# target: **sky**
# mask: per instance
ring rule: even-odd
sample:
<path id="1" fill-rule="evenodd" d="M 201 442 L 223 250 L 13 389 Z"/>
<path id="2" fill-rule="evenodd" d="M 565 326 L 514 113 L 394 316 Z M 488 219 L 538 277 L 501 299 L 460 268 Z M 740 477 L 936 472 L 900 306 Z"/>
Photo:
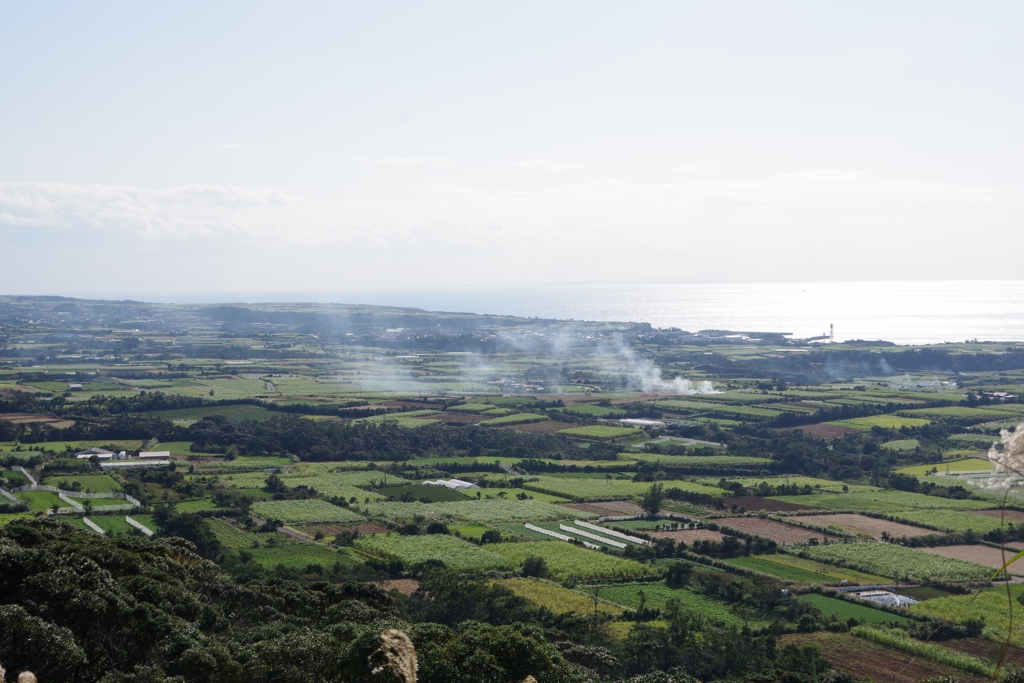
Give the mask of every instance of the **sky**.
<path id="1" fill-rule="evenodd" d="M 293 292 L 604 282 L 726 282 L 1019 278 L 1019 254 L 1024 247 L 1021 84 L 1023 4 L 1016 2 L 606 2 L 601 0 L 488 2 L 57 2 L 0 4 L 0 294 L 75 294 L 90 292 Z"/>

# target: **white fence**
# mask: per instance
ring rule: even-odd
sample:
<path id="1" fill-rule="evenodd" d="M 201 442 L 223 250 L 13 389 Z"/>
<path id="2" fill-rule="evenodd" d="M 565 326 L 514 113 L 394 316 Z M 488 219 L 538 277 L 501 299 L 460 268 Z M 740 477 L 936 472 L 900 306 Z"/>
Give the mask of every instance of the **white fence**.
<path id="1" fill-rule="evenodd" d="M 111 499 L 126 500 L 128 504 L 100 506 L 108 511 L 123 510 L 128 510 L 141 506 L 141 502 L 129 495 L 121 492 L 95 493 L 88 493 L 64 490 L 48 485 L 32 484 L 11 489 L 11 493 L 16 493 L 24 491 L 47 491 L 56 493 L 61 500 L 68 504 L 73 512 L 82 512 L 84 508 L 81 503 L 71 499 L 70 497 L 94 500 L 99 499 Z M 67 508 L 58 509 L 58 514 L 66 514 Z"/>
<path id="2" fill-rule="evenodd" d="M 627 547 L 625 543 L 601 536 L 590 532 L 560 524 L 559 528 L 566 531 L 607 544 L 620 549 Z"/>
<path id="3" fill-rule="evenodd" d="M 17 471 L 22 473 L 28 480 L 32 485 L 38 484 L 33 477 L 23 466 L 12 466 L 10 469 L 13 471 Z"/>
<path id="4" fill-rule="evenodd" d="M 128 523 L 132 526 L 138 529 L 143 533 L 148 536 L 152 536 L 155 532 L 136 520 L 129 516 L 124 517 Z"/>
<path id="5" fill-rule="evenodd" d="M 530 524 L 525 524 L 524 527 L 528 529 L 563 541 L 574 542 L 580 540 L 565 535 Z M 588 548 L 598 550 L 600 547 L 582 540 L 581 543 Z"/>
<path id="6" fill-rule="evenodd" d="M 3 489 L 0 489 L 0 494 L 9 500 L 13 503 L 17 504 L 21 504 L 23 502 L 18 499 L 11 493 Z"/>
<path id="7" fill-rule="evenodd" d="M 86 517 L 83 517 L 82 520 L 89 528 L 98 533 L 103 534 L 107 533 L 103 529 Z"/>
<path id="8" fill-rule="evenodd" d="M 576 519 L 575 524 L 590 530 L 599 531 L 604 534 L 640 545 L 651 545 L 650 541 L 625 534 L 620 532 L 595 525 Z"/>

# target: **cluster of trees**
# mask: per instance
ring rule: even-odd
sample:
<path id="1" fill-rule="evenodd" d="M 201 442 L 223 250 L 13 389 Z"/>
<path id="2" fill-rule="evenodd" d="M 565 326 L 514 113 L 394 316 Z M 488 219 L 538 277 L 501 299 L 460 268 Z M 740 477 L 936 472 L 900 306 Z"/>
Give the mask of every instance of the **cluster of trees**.
<path id="1" fill-rule="evenodd" d="M 21 520 L 0 529 L 4 571 L 0 573 L 0 661 L 11 670 L 33 670 L 45 683 L 214 683 L 303 683 L 395 681 L 391 674 L 373 675 L 371 669 L 383 629 L 402 629 L 414 643 L 421 683 L 519 683 L 529 675 L 544 683 L 590 683 L 606 679 L 638 683 L 693 683 L 694 678 L 748 677 L 750 683 L 767 681 L 812 682 L 800 673 L 812 653 L 777 652 L 773 635 L 711 624 L 672 601 L 659 613 L 669 627 L 637 626 L 624 643 L 609 638 L 603 624 L 607 617 L 554 612 L 535 606 L 500 585 L 437 568 L 424 571 L 422 588 L 408 600 L 363 582 L 296 581 L 285 572 L 247 571 L 255 566 L 251 552 L 239 551 L 226 562 L 241 584 L 199 555 L 195 546 L 182 538 L 103 537 L 56 520 Z M 739 582 L 712 572 L 687 572 L 685 579 L 730 602 L 797 622 L 808 608 L 781 593 L 772 582 Z M 165 510 L 162 523 L 186 534 L 191 521 Z M 338 581 L 340 568 L 309 568 Z"/>

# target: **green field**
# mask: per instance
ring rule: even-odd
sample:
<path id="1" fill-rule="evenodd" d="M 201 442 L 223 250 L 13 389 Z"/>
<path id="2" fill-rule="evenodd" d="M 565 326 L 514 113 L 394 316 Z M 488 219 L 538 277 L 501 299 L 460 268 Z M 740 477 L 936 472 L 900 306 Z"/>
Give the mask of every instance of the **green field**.
<path id="1" fill-rule="evenodd" d="M 596 590 L 599 597 L 632 609 L 637 609 L 640 605 L 640 592 L 642 592 L 646 606 L 664 610 L 670 598 L 678 601 L 682 612 L 713 623 L 729 626 L 759 628 L 768 627 L 773 621 L 765 615 L 758 613 L 743 614 L 733 610 L 725 603 L 690 588 L 669 588 L 662 581 L 650 583 L 627 583 L 598 586 L 582 586 L 581 590 L 592 592 Z"/>
<path id="2" fill-rule="evenodd" d="M 905 410 L 901 410 L 898 414 L 906 416 L 938 420 L 950 420 L 963 424 L 968 424 L 1005 419 L 1012 419 L 1016 416 L 1011 412 L 1002 411 L 995 409 L 987 409 L 958 406 L 937 407 Z"/>
<path id="3" fill-rule="evenodd" d="M 576 500 L 601 499 L 607 500 L 632 498 L 641 495 L 649 489 L 652 484 L 622 479 L 578 478 L 547 476 L 540 476 L 523 484 L 524 488 Z M 687 481 L 673 480 L 662 481 L 665 489 L 674 488 L 717 496 L 727 495 L 725 491 L 716 487 L 707 486 Z"/>
<path id="4" fill-rule="evenodd" d="M 7 461 L 11 460 L 18 461 L 25 461 L 35 457 L 41 455 L 41 451 L 37 450 L 26 450 L 22 451 L 6 450 L 0 449 L 0 461 Z"/>
<path id="5" fill-rule="evenodd" d="M 995 588 L 976 594 L 959 595 L 922 601 L 908 608 L 913 612 L 932 616 L 961 623 L 971 619 L 980 619 L 987 624 L 983 636 L 998 643 L 1005 642 L 1009 631 L 1010 643 L 1017 647 L 1024 647 L 1024 631 L 1020 630 L 1021 616 L 1021 605 L 1016 602 L 1017 595 L 1012 596 L 1013 604 L 1009 604 L 1005 589 Z"/>
<path id="6" fill-rule="evenodd" d="M 992 517 L 949 510 L 917 510 L 893 513 L 897 518 L 919 523 L 946 531 L 965 531 L 972 530 L 978 533 L 983 533 L 1004 527 L 1008 528 L 1019 527 L 1022 523 L 1009 520 L 1004 523 L 997 517 Z"/>
<path id="7" fill-rule="evenodd" d="M 407 493 L 413 495 L 416 500 L 425 499 L 429 502 L 467 501 L 468 497 L 462 493 L 447 488 L 443 486 L 420 486 L 408 486 L 390 487 L 377 489 L 375 493 L 385 498 L 392 498 L 398 499 Z"/>
<path id="8" fill-rule="evenodd" d="M 0 526 L 3 526 L 17 519 L 28 518 L 34 518 L 37 514 L 33 512 L 22 512 L 20 513 L 0 513 Z"/>
<path id="9" fill-rule="evenodd" d="M 109 475 L 102 474 L 100 475 L 52 476 L 47 478 L 41 482 L 42 484 L 56 487 L 67 490 L 69 485 L 77 482 L 82 485 L 82 492 L 91 493 L 101 493 L 120 492 L 122 489 L 121 485 Z"/>
<path id="10" fill-rule="evenodd" d="M 351 522 L 358 523 L 363 521 L 363 517 L 349 509 L 340 507 L 319 499 L 302 500 L 264 501 L 254 503 L 251 507 L 253 514 L 264 519 L 277 519 L 282 521 L 286 524 L 299 524 L 325 522 Z"/>
<path id="11" fill-rule="evenodd" d="M 621 427 L 601 425 L 588 426 L 565 429 L 558 432 L 560 434 L 577 437 L 601 439 L 612 439 L 626 436 L 642 434 L 643 430 L 633 427 Z"/>
<path id="12" fill-rule="evenodd" d="M 216 506 L 211 499 L 203 499 L 179 502 L 174 505 L 175 509 L 180 512 L 191 513 L 197 512 L 203 510 L 207 510 L 216 509 Z"/>
<path id="13" fill-rule="evenodd" d="M 540 580 L 519 578 L 502 579 L 495 582 L 509 588 L 518 595 L 539 606 L 545 607 L 556 614 L 575 612 L 581 615 L 594 613 L 595 607 L 594 600 L 588 595 L 579 591 L 568 589 L 552 582 Z M 622 606 L 603 600 L 599 600 L 596 605 L 597 611 L 609 614 L 619 614 L 623 612 Z"/>
<path id="14" fill-rule="evenodd" d="M 870 583 L 889 582 L 886 578 L 840 568 L 796 557 L 780 555 L 773 556 L 744 556 L 728 559 L 729 563 L 776 576 L 789 581 L 814 584 L 835 583 L 846 580 L 858 583 Z"/>
<path id="15" fill-rule="evenodd" d="M 832 494 L 828 493 L 806 496 L 775 496 L 770 499 L 822 508 L 835 511 L 859 511 L 893 513 L 905 510 L 922 509 L 983 509 L 992 507 L 992 502 L 968 499 L 951 499 L 908 492 L 889 490 L 878 490 L 867 492 L 851 492 L 847 494 Z"/>
<path id="16" fill-rule="evenodd" d="M 939 473 L 973 471 L 991 470 L 993 467 L 992 462 L 986 459 L 976 458 L 969 458 L 965 459 L 942 463 L 910 466 L 899 469 L 897 472 L 916 475 L 926 475 L 934 469 Z"/>
<path id="17" fill-rule="evenodd" d="M 560 412 L 601 417 L 626 415 L 623 411 L 608 407 L 593 405 L 578 405 L 562 408 L 553 409 L 557 412 Z"/>
<path id="18" fill-rule="evenodd" d="M 553 540 L 515 543 L 504 543 L 488 546 L 490 551 L 509 559 L 518 567 L 529 557 L 537 556 L 545 559 L 552 579 L 578 581 L 594 579 L 638 577 L 656 573 L 656 569 L 649 565 L 645 565 L 635 561 L 584 548 L 562 541 Z"/>
<path id="19" fill-rule="evenodd" d="M 434 504 L 455 518 L 463 521 L 490 524 L 550 521 L 561 519 L 591 519 L 598 515 L 539 501 L 495 498 L 491 499 L 440 503 Z"/>
<path id="20" fill-rule="evenodd" d="M 920 442 L 916 439 L 900 439 L 886 442 L 880 445 L 880 448 L 893 451 L 910 451 L 920 447 Z"/>
<path id="21" fill-rule="evenodd" d="M 247 548 L 251 546 L 254 539 L 258 539 L 257 535 L 249 533 L 237 528 L 226 520 L 217 518 L 210 518 L 206 522 L 220 543 L 226 547 L 241 548 Z"/>
<path id="22" fill-rule="evenodd" d="M 447 526 L 452 535 L 457 533 L 460 537 L 469 539 L 480 540 L 484 533 L 494 528 L 492 526 L 480 523 L 466 523 L 462 524 L 451 524 Z"/>
<path id="23" fill-rule="evenodd" d="M 404 502 L 392 501 L 394 502 L 382 501 L 357 506 L 370 517 L 377 518 L 382 518 L 397 522 L 410 522 L 421 523 L 461 521 L 448 512 L 438 503 Z"/>
<path id="24" fill-rule="evenodd" d="M 126 521 L 125 516 L 120 514 L 116 515 L 97 515 L 89 516 L 88 519 L 108 533 L 113 534 L 119 534 L 132 532 L 135 529 Z"/>
<path id="25" fill-rule="evenodd" d="M 765 468 L 773 463 L 772 459 L 743 456 L 695 456 L 687 455 L 675 456 L 647 453 L 638 453 L 630 452 L 622 455 L 634 460 L 657 463 L 661 463 L 668 467 L 675 468 L 692 468 L 696 470 L 734 467 L 753 468 Z"/>
<path id="26" fill-rule="evenodd" d="M 423 417 L 440 414 L 441 411 L 435 410 L 413 410 L 415 411 L 396 412 L 377 415 L 352 420 L 352 422 L 363 423 L 402 422 L 406 420 L 410 420 L 414 418 Z"/>
<path id="27" fill-rule="evenodd" d="M 495 409 L 499 406 L 489 404 L 471 403 L 472 404 L 467 404 L 452 406 L 450 406 L 446 409 L 451 412 L 471 414 L 478 414 Z"/>
<path id="28" fill-rule="evenodd" d="M 371 555 L 397 557 L 408 565 L 412 565 L 429 560 L 441 560 L 448 569 L 464 570 L 512 569 L 512 562 L 508 559 L 465 541 L 446 535 L 404 536 L 392 534 L 375 534 L 361 537 L 355 543 L 356 549 Z M 487 545 L 490 549 L 506 544 Z"/>
<path id="29" fill-rule="evenodd" d="M 988 435 L 971 433 L 962 433 L 960 434 L 953 434 L 948 437 L 949 441 L 959 442 L 977 447 L 981 450 L 987 450 L 998 439 Z"/>
<path id="30" fill-rule="evenodd" d="M 831 425 L 854 428 L 860 430 L 870 430 L 875 426 L 887 429 L 897 429 L 903 427 L 914 427 L 923 426 L 931 423 L 931 420 L 911 417 L 905 417 L 894 415 L 878 415 L 867 417 L 855 418 L 848 420 L 831 421 L 826 423 Z"/>
<path id="31" fill-rule="evenodd" d="M 933 555 L 915 549 L 884 543 L 862 543 L 864 542 L 821 546 L 808 546 L 805 551 L 813 558 L 825 561 L 843 560 L 865 568 L 878 574 L 896 579 L 907 579 L 913 581 L 959 581 L 988 579 L 993 573 L 992 569 L 981 565 L 956 559 Z"/>
<path id="32" fill-rule="evenodd" d="M 864 605 L 854 603 L 814 593 L 808 593 L 797 597 L 799 601 L 817 607 L 825 616 L 834 616 L 837 620 L 846 621 L 851 618 L 855 618 L 867 624 L 889 623 L 896 621 L 909 624 L 912 620 Z"/>
<path id="33" fill-rule="evenodd" d="M 487 420 L 477 423 L 483 426 L 492 426 L 496 427 L 546 421 L 550 419 L 546 416 L 530 413 L 516 413 Z"/>
<path id="34" fill-rule="evenodd" d="M 251 553 L 254 562 L 268 569 L 283 565 L 288 568 L 302 572 L 310 565 L 318 565 L 327 570 L 337 562 L 348 565 L 353 561 L 344 553 L 336 552 L 317 544 L 300 544 L 296 543 L 274 547 L 246 548 L 244 552 Z"/>
<path id="35" fill-rule="evenodd" d="M 23 502 L 34 512 L 45 512 L 51 509 L 55 506 L 62 508 L 70 508 L 69 504 L 59 498 L 58 494 L 47 491 L 22 491 L 13 495 Z"/>

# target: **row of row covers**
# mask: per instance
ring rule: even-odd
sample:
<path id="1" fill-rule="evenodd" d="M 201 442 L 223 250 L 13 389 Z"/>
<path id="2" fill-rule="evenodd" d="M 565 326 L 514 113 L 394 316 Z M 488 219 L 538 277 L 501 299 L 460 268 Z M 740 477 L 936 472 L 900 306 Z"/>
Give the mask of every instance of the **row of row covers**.
<path id="1" fill-rule="evenodd" d="M 650 545 L 649 541 L 636 537 L 579 520 L 574 520 L 575 528 L 564 524 L 559 524 L 559 529 L 576 536 L 598 541 L 606 545 L 622 549 L 628 546 L 624 543 L 608 537 L 612 536 L 639 545 Z M 595 550 L 601 547 L 576 537 L 563 534 L 531 524 L 524 524 L 526 529 L 560 540 L 570 542 L 579 542 L 586 547 Z M 600 532 L 600 534 L 592 533 L 593 532 Z"/>

